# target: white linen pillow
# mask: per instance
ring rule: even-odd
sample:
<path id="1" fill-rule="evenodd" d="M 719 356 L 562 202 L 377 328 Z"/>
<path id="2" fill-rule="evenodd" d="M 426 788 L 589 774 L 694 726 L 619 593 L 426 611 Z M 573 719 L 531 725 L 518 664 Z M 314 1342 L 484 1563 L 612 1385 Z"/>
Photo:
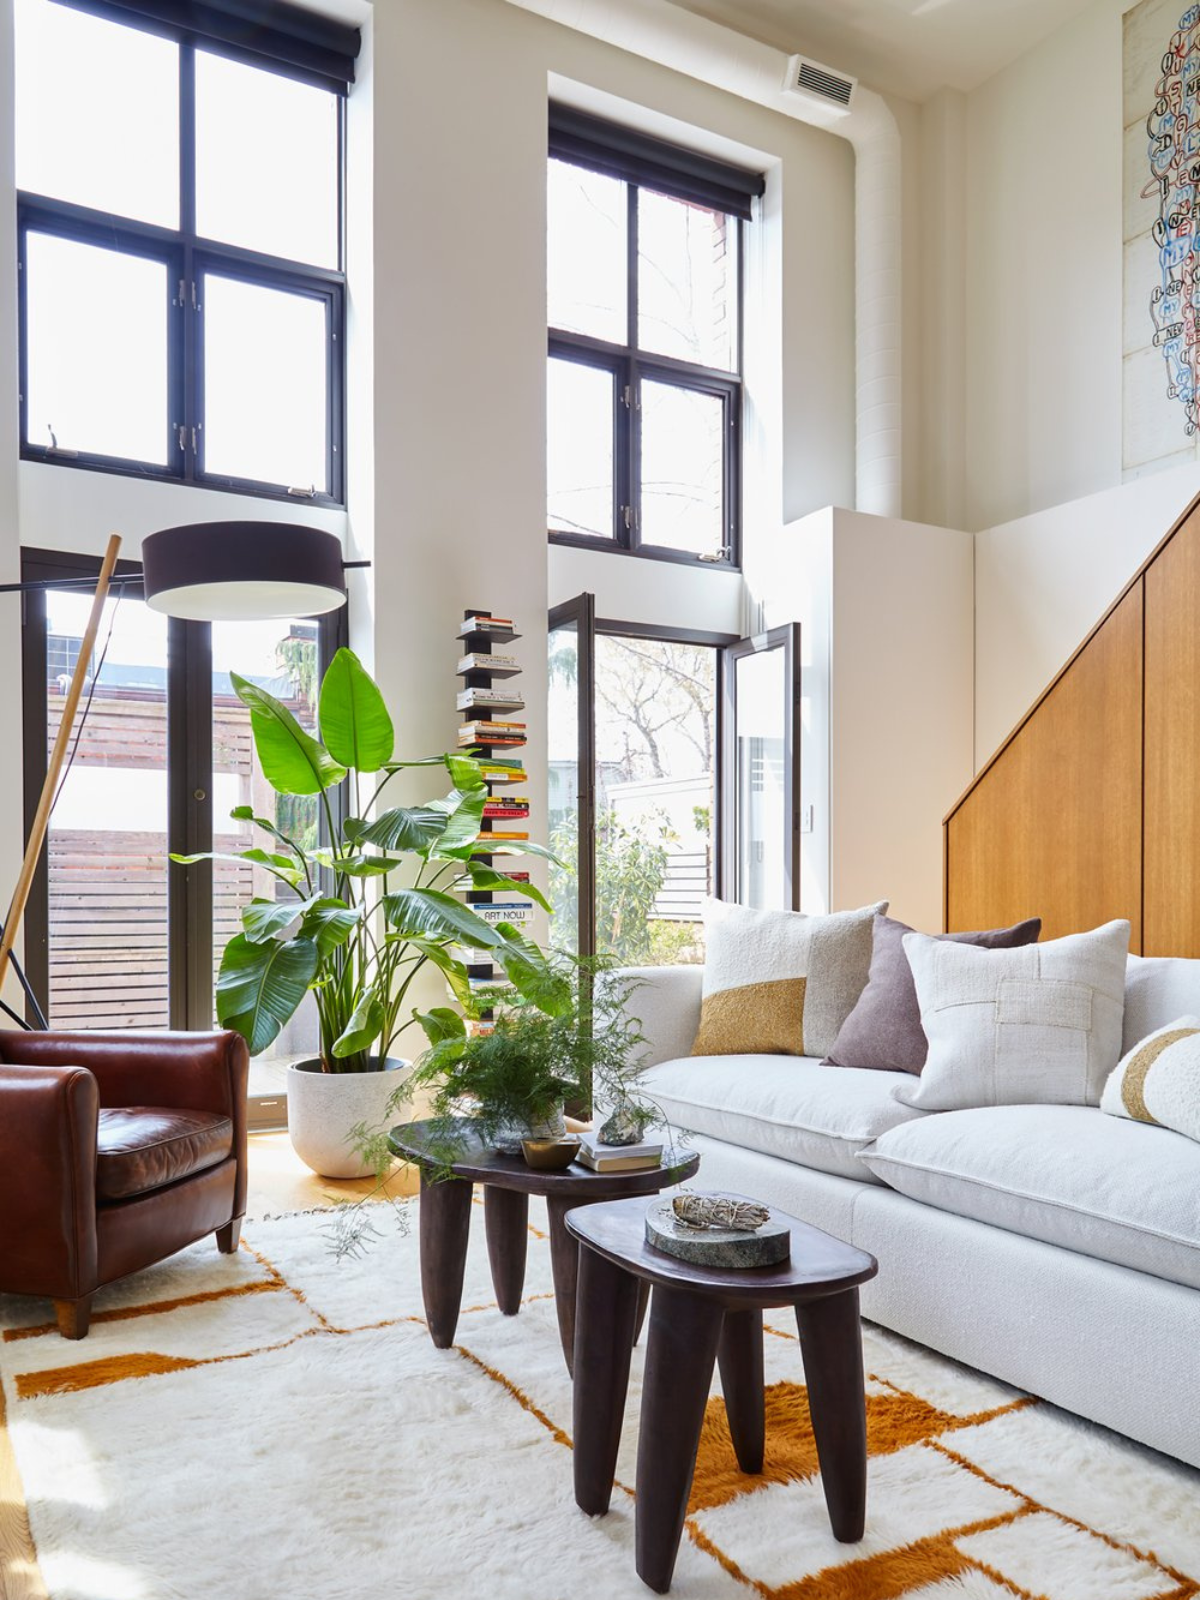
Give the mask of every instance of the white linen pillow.
<path id="1" fill-rule="evenodd" d="M 1016 1104 L 1098 1105 L 1103 1085 L 1120 1058 L 1129 922 L 1121 919 L 1084 933 L 1013 949 L 991 950 L 910 933 L 902 941 L 913 975 L 929 1052 L 920 1080 L 898 1086 L 895 1097 L 922 1110 L 943 1111 Z"/>
<path id="2" fill-rule="evenodd" d="M 1101 1110 L 1111 1115 L 1160 1126 L 1200 1142 L 1200 1017 L 1187 1014 L 1148 1035 L 1126 1054 L 1105 1084 L 1100 1102 Z"/>
<path id="3" fill-rule="evenodd" d="M 827 1054 L 866 985 L 872 950 L 874 916 L 887 911 L 887 901 L 853 911 L 814 916 L 789 911 L 756 909 L 706 896 L 702 904 L 705 933 L 705 957 L 700 1024 L 691 1052 L 692 1056 L 774 1054 L 818 1057 Z"/>

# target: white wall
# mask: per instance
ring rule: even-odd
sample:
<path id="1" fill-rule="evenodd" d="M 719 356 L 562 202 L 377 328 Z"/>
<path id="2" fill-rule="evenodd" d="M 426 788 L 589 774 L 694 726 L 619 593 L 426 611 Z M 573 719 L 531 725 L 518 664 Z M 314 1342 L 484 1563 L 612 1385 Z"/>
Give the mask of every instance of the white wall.
<path id="1" fill-rule="evenodd" d="M 1058 671 L 1200 489 L 1200 468 L 1194 464 L 1141 478 L 1087 498 L 987 530 L 977 536 L 976 684 L 977 698 L 975 762 L 981 767 Z"/>
<path id="2" fill-rule="evenodd" d="M 967 480 L 965 525 L 974 529 L 991 526 L 1116 485 L 1121 479 L 1122 227 L 1122 0 L 1097 0 L 1088 10 L 969 96 L 967 114 L 966 268 L 967 272 Z"/>
<path id="3" fill-rule="evenodd" d="M 973 539 L 967 533 L 832 509 L 785 528 L 776 559 L 774 585 L 765 593 L 765 625 L 791 619 L 791 595 L 802 597 L 802 804 L 814 806 L 814 831 L 803 836 L 802 908 L 811 912 L 854 907 L 889 898 L 894 916 L 934 932 L 942 927 L 942 817 L 972 776 Z"/>

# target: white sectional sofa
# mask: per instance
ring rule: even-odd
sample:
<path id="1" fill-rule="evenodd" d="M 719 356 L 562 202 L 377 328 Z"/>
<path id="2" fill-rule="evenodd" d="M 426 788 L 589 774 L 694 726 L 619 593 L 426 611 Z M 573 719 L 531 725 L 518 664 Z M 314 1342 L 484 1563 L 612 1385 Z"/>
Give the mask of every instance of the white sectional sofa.
<path id="1" fill-rule="evenodd" d="M 813 1058 L 774 1056 L 690 1056 L 700 1016 L 702 968 L 639 969 L 631 1005 L 649 1042 L 643 1086 L 703 1158 L 695 1184 L 760 1198 L 876 1255 L 880 1275 L 862 1290 L 864 1316 L 923 1344 L 1200 1468 L 1200 1144 L 1175 1133 L 1080 1106 L 1013 1106 L 924 1113 L 893 1098 L 905 1074 L 823 1066 Z M 1185 1013 L 1200 1014 L 1200 961 L 1132 957 L 1127 968 L 1124 1050 Z"/>

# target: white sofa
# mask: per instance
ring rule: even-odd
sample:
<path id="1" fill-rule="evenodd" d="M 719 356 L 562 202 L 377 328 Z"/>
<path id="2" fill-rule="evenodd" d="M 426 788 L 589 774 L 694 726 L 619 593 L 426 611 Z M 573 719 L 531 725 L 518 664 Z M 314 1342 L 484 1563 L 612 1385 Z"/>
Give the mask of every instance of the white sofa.
<path id="1" fill-rule="evenodd" d="M 703 1159 L 695 1184 L 758 1197 L 876 1255 L 880 1274 L 862 1291 L 864 1316 L 923 1344 L 1200 1468 L 1200 1144 L 1175 1133 L 1078 1106 L 1019 1106 L 933 1113 L 921 1112 L 893 1098 L 900 1074 L 822 1066 L 815 1059 L 775 1056 L 690 1057 L 700 1013 L 702 968 L 637 969 L 632 1005 L 649 1043 L 642 1085 Z M 1134 958 L 1127 971 L 1124 1049 L 1187 1012 L 1200 1014 L 1200 961 Z"/>

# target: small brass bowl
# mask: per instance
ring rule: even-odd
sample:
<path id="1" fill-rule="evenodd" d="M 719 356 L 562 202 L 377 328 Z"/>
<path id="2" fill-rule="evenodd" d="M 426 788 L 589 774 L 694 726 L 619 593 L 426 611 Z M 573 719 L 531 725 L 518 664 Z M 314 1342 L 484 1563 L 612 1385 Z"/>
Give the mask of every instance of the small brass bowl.
<path id="1" fill-rule="evenodd" d="M 581 1144 L 577 1137 L 569 1135 L 565 1137 L 542 1139 L 522 1139 L 522 1149 L 527 1165 L 536 1170 L 563 1170 L 573 1161 Z"/>

